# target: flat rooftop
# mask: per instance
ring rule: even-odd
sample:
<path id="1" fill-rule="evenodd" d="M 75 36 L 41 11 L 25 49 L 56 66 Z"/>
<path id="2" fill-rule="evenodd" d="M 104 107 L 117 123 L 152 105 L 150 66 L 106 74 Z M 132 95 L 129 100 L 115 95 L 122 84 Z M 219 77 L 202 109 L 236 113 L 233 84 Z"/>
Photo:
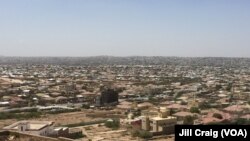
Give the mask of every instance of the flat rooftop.
<path id="1" fill-rule="evenodd" d="M 39 130 L 47 126 L 53 125 L 54 122 L 50 121 L 21 121 L 14 123 L 8 126 L 3 128 L 3 129 L 12 130 L 18 130 L 18 126 L 21 124 L 26 124 L 28 125 L 28 129 L 26 130 Z"/>
<path id="2" fill-rule="evenodd" d="M 174 117 L 170 116 L 166 118 L 156 117 L 150 118 L 153 120 L 157 120 L 155 121 L 159 120 L 158 121 L 162 120 L 173 119 L 177 119 Z"/>

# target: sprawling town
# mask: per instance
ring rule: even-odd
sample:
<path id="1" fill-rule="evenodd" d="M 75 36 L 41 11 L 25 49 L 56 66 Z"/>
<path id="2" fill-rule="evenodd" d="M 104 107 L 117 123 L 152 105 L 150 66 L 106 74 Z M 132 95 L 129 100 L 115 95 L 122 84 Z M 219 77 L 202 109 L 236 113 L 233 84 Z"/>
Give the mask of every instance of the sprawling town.
<path id="1" fill-rule="evenodd" d="M 99 58 L 94 63 L 87 64 L 88 61 L 93 59 L 85 60 L 84 64 L 78 64 L 66 63 L 71 61 L 66 60 L 63 64 L 63 59 L 51 58 L 52 62 L 46 60 L 39 63 L 33 61 L 40 61 L 36 58 L 32 59 L 22 58 L 20 62 L 16 59 L 7 58 L 1 58 L 0 73 L 0 140 L 7 140 L 6 141 L 31 139 L 35 140 L 44 141 L 117 141 L 139 140 L 174 141 L 174 132 L 175 125 L 189 125 L 234 124 L 239 125 L 250 124 L 250 70 L 249 59 L 215 58 L 172 58 L 168 62 L 169 58 L 164 58 L 160 64 L 158 59 L 148 58 L 142 63 L 143 57 L 129 59 L 121 58 L 106 58 L 106 62 Z"/>

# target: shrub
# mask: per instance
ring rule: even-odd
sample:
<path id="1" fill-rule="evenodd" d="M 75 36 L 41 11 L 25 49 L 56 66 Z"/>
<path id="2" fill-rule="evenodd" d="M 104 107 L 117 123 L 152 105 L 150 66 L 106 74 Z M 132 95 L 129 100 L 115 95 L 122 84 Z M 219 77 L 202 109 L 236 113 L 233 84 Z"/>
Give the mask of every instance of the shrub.
<path id="1" fill-rule="evenodd" d="M 82 107 L 84 109 L 89 109 L 91 107 L 89 105 L 85 104 L 83 104 Z"/>
<path id="2" fill-rule="evenodd" d="M 78 133 L 74 133 L 70 135 L 70 139 L 77 139 L 85 137 L 86 136 L 81 133 L 83 132 L 76 132 Z"/>
<path id="3" fill-rule="evenodd" d="M 223 119 L 223 116 L 222 115 L 218 113 L 214 113 L 213 116 L 214 117 L 218 119 Z"/>
<path id="4" fill-rule="evenodd" d="M 191 113 L 200 113 L 200 111 L 198 107 L 191 107 L 190 110 Z"/>
<path id="5" fill-rule="evenodd" d="M 200 103 L 199 106 L 201 109 L 207 109 L 211 108 L 210 104 L 207 102 L 202 102 L 204 103 Z"/>
<path id="6" fill-rule="evenodd" d="M 120 123 L 119 120 L 114 120 L 112 121 L 106 121 L 105 124 L 106 127 L 114 129 L 118 129 L 120 127 Z"/>
<path id="7" fill-rule="evenodd" d="M 139 137 L 144 139 L 148 139 L 153 137 L 152 133 L 149 132 L 144 130 L 133 130 L 132 132 L 132 136 L 135 137 Z"/>
<path id="8" fill-rule="evenodd" d="M 64 113 L 77 112 L 82 110 L 80 109 L 56 109 L 58 110 L 51 111 L 47 111 L 47 113 L 52 114 L 57 114 Z"/>
<path id="9" fill-rule="evenodd" d="M 40 112 L 32 112 L 18 113 L 10 113 L 6 112 L 4 113 L 0 113 L 0 119 L 27 119 L 34 118 L 38 118 L 43 114 Z"/>
<path id="10" fill-rule="evenodd" d="M 139 137 L 140 133 L 139 130 L 133 130 L 131 133 L 133 137 Z"/>
<path id="11" fill-rule="evenodd" d="M 74 127 L 83 126 L 97 124 L 105 123 L 106 120 L 101 120 L 97 121 L 93 121 L 87 122 L 82 122 L 73 124 L 69 124 L 63 125 L 61 126 L 68 127 Z"/>
<path id="12" fill-rule="evenodd" d="M 152 133 L 151 133 L 147 131 L 142 130 L 141 132 L 140 130 L 139 137 L 146 139 L 151 138 L 153 137 Z"/>
<path id="13" fill-rule="evenodd" d="M 235 120 L 234 124 L 239 125 L 249 125 L 250 124 L 250 120 L 241 118 L 239 118 Z"/>
<path id="14" fill-rule="evenodd" d="M 192 116 L 188 116 L 184 118 L 184 124 L 189 125 L 193 125 L 194 121 L 194 118 Z"/>

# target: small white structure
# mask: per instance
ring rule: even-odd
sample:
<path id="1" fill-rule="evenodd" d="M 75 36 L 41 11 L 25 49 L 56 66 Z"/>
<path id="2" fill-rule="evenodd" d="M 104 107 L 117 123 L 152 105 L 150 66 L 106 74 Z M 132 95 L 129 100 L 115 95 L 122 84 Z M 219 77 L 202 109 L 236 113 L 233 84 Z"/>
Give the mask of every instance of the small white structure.
<path id="1" fill-rule="evenodd" d="M 3 128 L 5 130 L 9 130 L 31 134 L 43 136 L 53 135 L 54 133 L 54 122 L 50 121 L 21 121 L 17 122 L 13 124 Z"/>

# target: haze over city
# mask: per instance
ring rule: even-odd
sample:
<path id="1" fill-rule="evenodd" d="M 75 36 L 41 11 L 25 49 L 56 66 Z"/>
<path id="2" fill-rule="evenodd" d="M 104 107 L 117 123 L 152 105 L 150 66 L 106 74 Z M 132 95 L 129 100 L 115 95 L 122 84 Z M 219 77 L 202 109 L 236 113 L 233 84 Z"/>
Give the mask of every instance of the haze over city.
<path id="1" fill-rule="evenodd" d="M 244 0 L 0 0 L 0 141 L 147 141 L 174 141 L 197 140 L 208 141 L 215 140 L 226 141 L 230 140 L 245 141 L 250 141 L 250 105 L 250 0 Z"/>
<path id="2" fill-rule="evenodd" d="M 246 0 L 211 0 L 207 1 L 195 0 L 142 0 L 104 0 L 38 0 L 0 0 L 0 55 L 9 56 L 96 56 L 101 55 L 124 56 L 149 56 L 212 57 L 250 57 L 249 37 L 250 31 L 250 1 Z"/>

